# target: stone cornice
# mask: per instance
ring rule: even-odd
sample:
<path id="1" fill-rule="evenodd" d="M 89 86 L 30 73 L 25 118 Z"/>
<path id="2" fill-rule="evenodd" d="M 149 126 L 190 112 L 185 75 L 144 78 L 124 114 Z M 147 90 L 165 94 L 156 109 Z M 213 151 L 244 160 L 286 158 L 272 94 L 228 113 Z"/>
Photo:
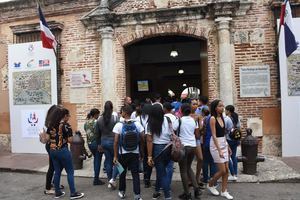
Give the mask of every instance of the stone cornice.
<path id="1" fill-rule="evenodd" d="M 252 4 L 249 0 L 216 0 L 205 5 L 175 8 L 171 8 L 153 10 L 136 12 L 118 14 L 111 11 L 109 9 L 98 6 L 89 13 L 82 17 L 81 20 L 85 26 L 89 28 L 98 29 L 102 27 L 109 26 L 115 27 L 132 25 L 139 24 L 149 24 L 169 22 L 178 21 L 193 20 L 209 18 L 214 19 L 218 17 L 231 17 L 245 15 L 250 8 Z"/>
<path id="2" fill-rule="evenodd" d="M 23 25 L 11 26 L 12 32 L 17 35 L 18 34 L 34 32 L 40 31 L 40 24 L 38 23 L 34 23 L 36 24 L 29 24 Z M 50 29 L 51 30 L 56 30 L 60 31 L 63 30 L 63 24 L 54 21 L 50 21 L 48 22 L 47 22 Z"/>

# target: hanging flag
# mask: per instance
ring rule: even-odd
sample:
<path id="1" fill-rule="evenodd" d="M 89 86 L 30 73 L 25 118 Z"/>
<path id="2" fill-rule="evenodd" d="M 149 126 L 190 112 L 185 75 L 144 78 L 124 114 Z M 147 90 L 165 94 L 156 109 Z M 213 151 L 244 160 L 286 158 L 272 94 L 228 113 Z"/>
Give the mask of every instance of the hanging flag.
<path id="1" fill-rule="evenodd" d="M 280 37 L 281 35 L 283 36 L 279 38 L 284 38 L 284 41 L 279 41 L 279 44 L 283 42 L 284 42 L 284 47 L 282 46 L 281 48 L 285 48 L 285 53 L 287 58 L 288 57 L 296 50 L 298 45 L 296 41 L 295 34 L 295 32 L 293 28 L 293 22 L 291 9 L 290 5 L 289 0 L 285 0 L 281 7 L 280 26 Z M 284 36 L 283 35 L 281 34 L 284 34 Z"/>
<path id="2" fill-rule="evenodd" d="M 38 3 L 38 9 L 40 20 L 40 26 L 41 36 L 42 44 L 44 48 L 53 49 L 54 49 L 55 52 L 57 47 L 57 42 L 54 36 L 49 28 L 47 23 L 42 12 L 40 5 Z"/>

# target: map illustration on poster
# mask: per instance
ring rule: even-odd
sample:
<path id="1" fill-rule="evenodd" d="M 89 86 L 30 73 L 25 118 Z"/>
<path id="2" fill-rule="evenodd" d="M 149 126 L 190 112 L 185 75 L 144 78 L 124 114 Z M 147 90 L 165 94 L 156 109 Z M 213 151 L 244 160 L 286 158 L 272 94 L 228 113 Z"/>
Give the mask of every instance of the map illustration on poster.
<path id="1" fill-rule="evenodd" d="M 41 70 L 39 71 L 31 71 L 13 72 L 13 99 L 14 105 L 24 105 L 47 104 L 51 104 L 51 70 Z"/>
<path id="2" fill-rule="evenodd" d="M 288 95 L 291 96 L 300 96 L 300 54 L 296 53 L 291 55 L 288 59 L 287 65 L 288 81 Z"/>

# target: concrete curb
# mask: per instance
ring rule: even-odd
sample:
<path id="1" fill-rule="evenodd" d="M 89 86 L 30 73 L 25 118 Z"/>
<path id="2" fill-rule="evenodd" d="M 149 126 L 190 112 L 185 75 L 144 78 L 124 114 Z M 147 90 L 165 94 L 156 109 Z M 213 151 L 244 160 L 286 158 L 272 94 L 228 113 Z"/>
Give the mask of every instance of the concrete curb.
<path id="1" fill-rule="evenodd" d="M 291 178 L 289 179 L 281 179 L 275 180 L 257 181 L 241 181 L 243 182 L 237 181 L 230 181 L 228 182 L 232 184 L 245 183 L 300 183 L 300 178 Z M 0 172 L 8 172 L 19 173 L 36 174 L 46 174 L 46 172 L 39 171 L 37 170 L 25 169 L 7 168 L 0 168 Z M 80 175 L 75 175 L 75 177 L 87 178 L 91 178 L 92 177 Z M 179 180 L 174 180 L 174 182 L 182 182 Z M 131 180 L 131 177 L 126 178 L 129 180 Z M 64 176 L 67 176 L 63 174 L 61 174 Z M 103 179 L 105 178 L 100 178 Z"/>

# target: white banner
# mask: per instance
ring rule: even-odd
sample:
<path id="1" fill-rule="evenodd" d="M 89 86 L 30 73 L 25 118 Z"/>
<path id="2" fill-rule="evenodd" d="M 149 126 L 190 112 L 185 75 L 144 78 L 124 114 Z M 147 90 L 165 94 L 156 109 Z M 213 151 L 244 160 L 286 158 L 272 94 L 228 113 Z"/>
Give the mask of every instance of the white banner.
<path id="1" fill-rule="evenodd" d="M 284 30 L 281 30 L 281 34 L 279 44 L 280 71 L 281 98 L 281 102 L 282 134 L 282 156 L 287 157 L 296 156 L 300 156 L 300 150 L 299 146 L 300 136 L 299 126 L 300 118 L 300 54 L 300 50 L 299 48 L 287 59 L 285 55 L 284 36 Z M 300 42 L 300 18 L 293 18 L 294 25 L 294 29 L 296 33 L 296 40 Z M 279 25 L 279 19 L 278 21 L 278 27 Z"/>
<path id="2" fill-rule="evenodd" d="M 33 42 L 31 43 L 25 43 L 9 45 L 8 50 L 9 85 L 10 118 L 11 130 L 11 137 L 12 153 L 45 153 L 44 145 L 39 142 L 38 135 L 39 130 L 43 127 L 47 111 L 50 106 L 57 103 L 57 79 L 56 58 L 52 49 L 44 49 L 41 42 Z"/>

